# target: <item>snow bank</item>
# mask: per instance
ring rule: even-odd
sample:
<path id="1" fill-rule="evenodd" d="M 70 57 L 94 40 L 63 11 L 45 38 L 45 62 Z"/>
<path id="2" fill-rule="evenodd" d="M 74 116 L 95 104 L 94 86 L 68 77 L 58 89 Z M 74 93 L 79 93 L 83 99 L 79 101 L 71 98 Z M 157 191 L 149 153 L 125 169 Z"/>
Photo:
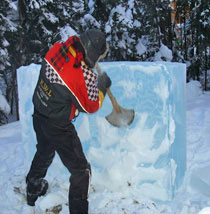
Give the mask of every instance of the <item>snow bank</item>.
<path id="1" fill-rule="evenodd" d="M 190 102 L 197 99 L 202 93 L 202 86 L 200 82 L 198 81 L 189 81 L 191 82 L 187 83 L 187 87 L 186 88 L 187 92 L 186 97 L 187 97 L 187 101 Z"/>
<path id="2" fill-rule="evenodd" d="M 203 209 L 197 214 L 209 214 L 210 212 L 210 207 L 207 207 Z"/>

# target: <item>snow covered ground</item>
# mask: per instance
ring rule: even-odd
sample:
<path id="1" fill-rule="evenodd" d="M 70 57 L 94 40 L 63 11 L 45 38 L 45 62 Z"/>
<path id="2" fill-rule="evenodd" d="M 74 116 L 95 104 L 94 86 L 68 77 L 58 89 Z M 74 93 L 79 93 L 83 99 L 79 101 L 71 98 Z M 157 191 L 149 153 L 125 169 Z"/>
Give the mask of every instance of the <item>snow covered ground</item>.
<path id="1" fill-rule="evenodd" d="M 144 198 L 138 197 L 135 193 L 129 192 L 117 192 L 113 193 L 108 191 L 96 190 L 92 185 L 89 198 L 90 204 L 89 213 L 92 214 L 180 214 L 210 214 L 210 207 L 210 186 L 210 128 L 210 92 L 203 93 L 199 87 L 199 82 L 191 82 L 187 84 L 187 171 L 183 187 L 172 202 L 163 204 L 159 204 Z M 0 214 L 32 214 L 30 213 L 42 214 L 46 213 L 51 214 L 53 213 L 68 214 L 67 197 L 68 199 L 68 188 L 69 184 L 66 175 L 55 175 L 55 177 L 47 177 L 50 186 L 46 196 L 38 199 L 35 208 L 27 207 L 24 196 L 25 186 L 24 177 L 30 163 L 26 162 L 25 153 L 26 149 L 21 142 L 21 127 L 20 122 L 14 122 L 0 127 Z M 54 163 L 55 167 L 60 166 L 60 160 L 56 157 Z M 14 187 L 18 187 L 21 193 L 14 192 Z"/>

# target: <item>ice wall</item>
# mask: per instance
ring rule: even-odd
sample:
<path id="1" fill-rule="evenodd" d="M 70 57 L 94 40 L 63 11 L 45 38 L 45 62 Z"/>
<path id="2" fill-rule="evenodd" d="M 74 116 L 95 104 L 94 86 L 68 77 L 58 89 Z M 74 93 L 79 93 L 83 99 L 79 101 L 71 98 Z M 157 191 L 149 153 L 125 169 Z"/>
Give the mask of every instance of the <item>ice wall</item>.
<path id="1" fill-rule="evenodd" d="M 135 120 L 129 127 L 123 128 L 117 128 L 112 126 L 105 120 L 105 116 L 112 112 L 112 108 L 110 100 L 106 97 L 102 108 L 96 113 L 91 115 L 83 114 L 76 120 L 75 125 L 82 141 L 84 150 L 92 166 L 93 173 L 92 182 L 96 190 L 131 192 L 154 200 L 166 201 L 172 199 L 182 183 L 186 168 L 185 100 L 185 84 L 186 68 L 184 64 L 175 63 L 123 62 L 100 63 L 102 71 L 106 71 L 112 79 L 112 83 L 111 90 L 121 106 L 125 108 L 133 108 L 135 111 Z M 33 109 L 31 100 L 33 91 L 38 77 L 40 66 L 32 64 L 26 67 L 21 67 L 18 71 L 18 86 L 20 105 L 20 117 L 23 129 L 23 141 L 28 144 L 28 149 L 27 154 L 29 161 L 34 154 L 36 140 L 32 129 L 31 116 Z M 52 172 L 54 175 L 59 172 Z M 51 169 L 58 171 L 58 169 Z"/>

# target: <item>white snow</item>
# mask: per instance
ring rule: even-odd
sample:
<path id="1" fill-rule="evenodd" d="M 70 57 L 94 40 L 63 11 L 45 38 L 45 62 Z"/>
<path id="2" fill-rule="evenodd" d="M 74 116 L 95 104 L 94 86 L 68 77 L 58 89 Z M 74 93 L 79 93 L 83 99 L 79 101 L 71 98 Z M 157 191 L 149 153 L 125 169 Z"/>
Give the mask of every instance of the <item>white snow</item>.
<path id="1" fill-rule="evenodd" d="M 146 48 L 143 44 L 141 40 L 142 39 L 139 39 L 137 44 L 136 47 L 137 53 L 139 56 L 145 53 L 147 49 Z"/>
<path id="2" fill-rule="evenodd" d="M 62 28 L 61 27 L 59 34 L 60 32 L 61 39 L 63 42 L 67 40 L 70 36 L 77 35 L 78 36 L 76 32 L 75 33 L 75 29 L 74 31 L 73 28 L 68 25 L 66 26 Z"/>
<path id="3" fill-rule="evenodd" d="M 90 25 L 95 27 L 96 28 L 100 28 L 100 23 L 90 14 L 86 14 L 84 17 L 85 22 L 89 23 Z"/>
<path id="4" fill-rule="evenodd" d="M 201 83 L 198 81 L 190 81 L 187 85 L 187 101 L 189 102 L 193 101 L 199 97 L 202 93 L 202 88 L 201 90 L 202 86 Z M 188 97 L 188 95 L 189 91 L 190 93 Z"/>
<path id="5" fill-rule="evenodd" d="M 59 22 L 59 19 L 53 14 L 48 12 L 44 12 L 43 14 L 47 20 L 48 19 L 51 23 L 56 24 L 54 23 Z"/>
<path id="6" fill-rule="evenodd" d="M 171 202 L 158 204 L 146 198 L 139 196 L 138 191 L 149 190 L 148 193 L 153 192 L 156 198 L 165 197 L 161 189 L 156 188 L 151 190 L 152 185 L 143 185 L 140 190 L 131 186 L 130 191 L 126 191 L 110 192 L 108 185 L 106 189 L 100 189 L 100 185 L 97 185 L 98 189 L 91 185 L 90 195 L 89 199 L 90 203 L 89 214 L 119 214 L 123 213 L 132 214 L 210 214 L 210 194 L 204 190 L 210 188 L 210 146 L 209 142 L 210 136 L 209 128 L 210 124 L 210 93 L 201 91 L 197 82 L 191 82 L 187 84 L 187 129 L 187 171 L 182 189 L 178 192 L 176 198 Z M 62 210 L 59 214 L 68 214 L 68 177 L 61 174 L 57 174 L 53 177 L 48 175 L 49 189 L 47 195 L 38 199 L 35 209 L 26 205 L 24 196 L 13 191 L 13 187 L 19 187 L 24 195 L 25 185 L 24 177 L 30 164 L 25 156 L 27 149 L 27 145 L 21 143 L 21 127 L 20 122 L 14 122 L 0 127 L 0 213 L 5 214 L 42 214 L 46 213 L 46 209 L 51 210 L 53 206 L 62 204 Z M 78 131 L 81 138 L 86 140 L 91 138 L 90 129 L 90 124 L 85 115 Z M 105 147 L 109 146 L 118 138 L 116 129 L 111 129 L 109 139 L 103 139 Z M 116 166 L 113 172 L 103 173 L 109 176 L 113 176 L 113 183 L 116 183 L 117 179 L 124 179 L 117 175 L 121 165 Z M 101 161 L 111 161 L 111 158 L 104 158 L 107 154 L 99 154 L 92 148 L 92 155 L 88 157 L 101 156 Z M 133 139 L 138 138 L 142 133 L 140 128 L 137 130 L 133 130 L 130 134 L 129 138 Z M 101 123 L 102 118 L 98 118 L 98 126 L 105 132 L 110 128 Z M 53 163 L 55 168 L 62 167 L 60 160 L 56 157 Z M 144 171 L 132 175 L 131 181 L 144 174 Z M 100 174 L 96 174 L 93 182 L 100 184 Z M 163 171 L 159 170 L 159 177 L 162 178 Z M 173 171 L 176 167 L 172 159 Z M 134 158 L 139 158 L 131 155 L 130 162 Z M 83 134 L 83 127 L 87 131 Z M 117 154 L 113 154 L 113 157 L 117 158 Z M 139 124 L 144 118 L 143 114 Z M 127 167 L 131 167 L 128 162 Z M 153 155 L 145 154 L 151 157 Z M 159 181 L 157 176 L 155 180 Z M 125 162 L 129 161 L 129 157 Z M 128 186 L 131 185 L 128 181 Z M 115 189 L 119 187 L 114 186 Z M 47 211 L 52 214 L 53 212 Z"/>
<path id="7" fill-rule="evenodd" d="M 172 51 L 166 46 L 163 44 L 161 44 L 161 46 L 158 52 L 155 54 L 154 61 L 163 61 L 162 57 L 163 57 L 167 60 L 165 61 L 171 61 L 173 57 L 172 55 Z"/>
<path id="8" fill-rule="evenodd" d="M 203 209 L 197 214 L 209 214 L 210 212 L 210 207 L 207 207 Z"/>
<path id="9" fill-rule="evenodd" d="M 9 115 L 10 111 L 11 110 L 9 105 L 6 99 L 2 94 L 1 89 L 0 91 L 0 110 L 7 115 Z"/>
<path id="10" fill-rule="evenodd" d="M 9 42 L 5 39 L 3 41 L 3 46 L 5 47 L 9 46 Z"/>

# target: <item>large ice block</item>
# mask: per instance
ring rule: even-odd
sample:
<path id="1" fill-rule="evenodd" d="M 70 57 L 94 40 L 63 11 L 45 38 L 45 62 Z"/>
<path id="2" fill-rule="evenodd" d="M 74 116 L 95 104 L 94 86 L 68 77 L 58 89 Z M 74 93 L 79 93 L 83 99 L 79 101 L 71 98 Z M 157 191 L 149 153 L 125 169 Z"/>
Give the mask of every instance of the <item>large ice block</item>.
<path id="1" fill-rule="evenodd" d="M 33 109 L 32 98 L 35 87 L 38 80 L 39 71 L 41 67 L 41 65 L 32 64 L 29 66 L 22 66 L 22 67 L 18 69 L 17 73 L 18 91 L 19 109 L 19 113 L 22 129 L 22 137 L 23 143 L 26 143 L 27 147 L 26 145 L 27 150 L 25 154 L 27 161 L 29 162 L 32 160 L 34 152 L 35 152 L 36 139 L 35 134 L 33 129 L 32 120 Z"/>
<path id="2" fill-rule="evenodd" d="M 117 128 L 112 126 L 105 120 L 105 116 L 112 112 L 112 105 L 107 95 L 101 109 L 96 113 L 91 115 L 81 114 L 75 123 L 87 157 L 91 164 L 93 173 L 92 182 L 96 190 L 131 192 L 150 199 L 164 201 L 171 200 L 181 185 L 185 174 L 186 166 L 185 102 L 186 68 L 184 64 L 176 63 L 152 62 L 107 62 L 100 64 L 102 70 L 108 73 L 112 80 L 111 90 L 121 106 L 135 110 L 135 118 L 133 123 L 129 127 L 123 128 Z M 32 129 L 31 116 L 33 109 L 31 101 L 32 95 L 39 72 L 40 66 L 35 64 L 25 67 L 21 67 L 18 71 L 18 83 L 20 106 L 20 119 L 23 126 L 23 139 L 24 143 L 35 142 L 34 134 Z M 30 145 L 27 153 L 34 153 L 35 147 Z"/>

